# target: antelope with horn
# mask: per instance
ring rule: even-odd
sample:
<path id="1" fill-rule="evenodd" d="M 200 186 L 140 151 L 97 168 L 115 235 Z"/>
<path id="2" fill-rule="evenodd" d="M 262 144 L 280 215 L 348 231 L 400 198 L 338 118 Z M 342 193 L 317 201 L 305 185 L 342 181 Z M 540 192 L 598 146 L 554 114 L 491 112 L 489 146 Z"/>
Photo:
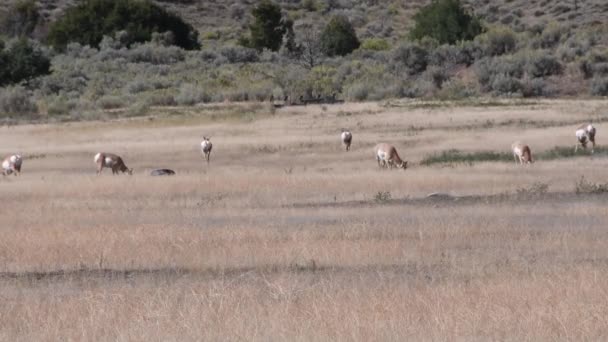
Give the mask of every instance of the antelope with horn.
<path id="1" fill-rule="evenodd" d="M 133 169 L 128 169 L 123 160 L 120 156 L 110 153 L 100 152 L 95 155 L 94 161 L 97 165 L 97 175 L 99 175 L 104 167 L 112 169 L 112 174 L 117 174 L 120 172 L 127 173 L 132 176 Z"/>
<path id="2" fill-rule="evenodd" d="M 2 174 L 5 175 L 9 175 L 12 173 L 15 175 L 19 175 L 21 171 L 22 161 L 22 156 L 18 154 L 14 154 L 5 158 L 2 163 Z"/>
<path id="3" fill-rule="evenodd" d="M 341 138 L 342 143 L 345 147 L 346 151 L 349 151 L 352 140 L 352 133 L 349 131 L 345 129 L 342 129 Z"/>
<path id="4" fill-rule="evenodd" d="M 516 141 L 511 146 L 514 157 L 516 163 L 518 162 L 521 164 L 526 164 L 533 163 L 531 151 L 529 146 L 518 141 Z"/>
<path id="5" fill-rule="evenodd" d="M 591 153 L 594 153 L 596 129 L 592 124 L 583 124 L 577 128 L 575 134 L 579 144 L 577 144 L 575 148 L 575 153 L 578 149 L 580 143 L 583 149 L 586 149 L 588 141 L 592 143 Z"/>
<path id="6" fill-rule="evenodd" d="M 203 154 L 207 162 L 208 164 L 210 160 L 210 154 L 212 150 L 212 144 L 208 138 L 204 136 L 203 139 L 203 141 L 201 143 L 201 151 Z"/>
<path id="7" fill-rule="evenodd" d="M 407 161 L 403 161 L 400 157 L 395 147 L 389 144 L 385 143 L 380 143 L 375 146 L 374 150 L 376 157 L 377 163 L 380 168 L 387 168 L 392 169 L 393 167 L 400 168 L 404 170 L 407 168 Z"/>

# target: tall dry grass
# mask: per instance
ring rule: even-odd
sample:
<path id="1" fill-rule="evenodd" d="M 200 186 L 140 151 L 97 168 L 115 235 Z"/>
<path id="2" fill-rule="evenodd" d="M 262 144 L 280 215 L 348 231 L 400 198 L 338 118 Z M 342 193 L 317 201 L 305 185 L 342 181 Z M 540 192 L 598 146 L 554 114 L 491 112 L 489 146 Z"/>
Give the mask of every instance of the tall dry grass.
<path id="1" fill-rule="evenodd" d="M 486 163 L 424 167 L 416 164 L 426 155 L 444 149 L 504 151 L 514 139 L 526 140 L 535 152 L 575 144 L 573 127 L 562 123 L 604 117 L 604 102 L 556 101 L 527 106 L 420 108 L 386 108 L 373 104 L 281 109 L 275 115 L 248 123 L 222 122 L 196 124 L 196 117 L 185 123 L 163 120 L 4 127 L 0 136 L 3 155 L 16 150 L 26 155 L 22 176 L 0 178 L 3 201 L 0 211 L 0 340 L 601 340 L 606 338 L 608 305 L 608 235 L 605 231 L 607 195 L 574 194 L 574 183 L 583 175 L 591 182 L 605 182 L 606 158 L 584 156 L 519 167 L 512 163 Z M 378 141 L 392 142 L 414 166 L 405 171 L 379 171 L 370 148 Z M 128 166 L 136 169 L 134 176 L 94 175 L 93 154 L 101 150 L 123 155 Z M 211 135 L 215 146 L 208 166 L 197 149 L 201 135 Z M 341 126 L 354 131 L 353 151 L 344 153 L 338 139 Z M 435 191 L 457 196 L 481 195 L 468 200 L 417 200 Z M 155 167 L 172 167 L 179 173 L 173 178 L 150 178 L 146 172 Z M 550 185 L 548 194 L 517 192 L 539 182 Z M 523 127 L 520 118 L 546 122 L 546 127 Z M 377 192 L 389 192 L 393 200 L 377 201 Z M 604 125 L 599 123 L 598 138 L 600 145 Z"/>

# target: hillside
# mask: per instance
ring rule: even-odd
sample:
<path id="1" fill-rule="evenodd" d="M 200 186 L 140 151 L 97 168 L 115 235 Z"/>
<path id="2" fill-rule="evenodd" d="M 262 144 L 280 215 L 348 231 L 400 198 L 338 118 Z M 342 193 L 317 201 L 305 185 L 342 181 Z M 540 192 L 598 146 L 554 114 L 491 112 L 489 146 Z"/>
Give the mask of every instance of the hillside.
<path id="1" fill-rule="evenodd" d="M 367 0 L 312 0 L 308 1 L 290 0 L 276 0 L 293 20 L 301 21 L 323 22 L 329 15 L 341 13 L 349 17 L 356 29 L 359 36 L 363 38 L 372 37 L 380 37 L 396 40 L 406 35 L 411 23 L 411 19 L 420 7 L 428 4 L 431 0 L 393 1 Z M 521 31 L 554 21 L 568 26 L 577 27 L 608 21 L 608 2 L 600 0 L 462 0 L 467 7 L 480 16 L 486 23 L 507 25 L 516 31 Z M 250 10 L 257 2 L 253 0 L 160 0 L 155 1 L 169 10 L 179 14 L 200 31 L 202 41 L 228 41 L 236 39 L 245 32 L 250 19 Z M 75 0 L 38 0 L 41 11 L 48 22 L 60 15 L 65 8 L 75 3 Z M 9 0 L 0 5 L 0 10 L 5 11 L 14 0 Z"/>
<path id="2" fill-rule="evenodd" d="M 490 0 L 463 0 L 467 8 L 478 13 L 488 30 L 472 40 L 441 46 L 432 40 L 411 41 L 407 38 L 414 14 L 430 0 L 405 2 L 320 0 L 312 1 L 281 1 L 281 8 L 293 20 L 296 42 L 314 47 L 321 41 L 317 36 L 306 42 L 307 27 L 299 23 L 311 23 L 321 29 L 332 14 L 342 14 L 350 19 L 363 45 L 345 56 L 331 56 L 318 50 L 311 61 L 304 56 L 278 51 L 259 51 L 236 44 L 238 39 L 249 33 L 250 12 L 256 1 L 158 1 L 170 11 L 178 13 L 199 31 L 202 50 L 187 51 L 157 39 L 141 44 L 130 46 L 116 37 L 107 37 L 98 48 L 73 44 L 63 53 L 45 50 L 51 60 L 49 73 L 0 90 L 0 117 L 4 120 L 77 120 L 104 119 L 109 117 L 146 115 L 152 107 L 174 106 L 193 107 L 212 102 L 240 102 L 282 100 L 277 106 L 339 100 L 356 102 L 414 98 L 449 100 L 486 97 L 579 97 L 608 96 L 608 3 L 598 0 L 556 1 Z M 37 2 L 45 22 L 33 32 L 35 37 L 42 38 L 49 22 L 58 17 L 75 0 L 45 1 Z"/>

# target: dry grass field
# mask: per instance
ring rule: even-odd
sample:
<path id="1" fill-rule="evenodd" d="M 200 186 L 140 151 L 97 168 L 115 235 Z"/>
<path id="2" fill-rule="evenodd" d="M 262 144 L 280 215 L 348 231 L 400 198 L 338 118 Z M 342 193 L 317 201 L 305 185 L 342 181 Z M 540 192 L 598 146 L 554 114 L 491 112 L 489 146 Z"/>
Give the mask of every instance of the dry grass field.
<path id="1" fill-rule="evenodd" d="M 598 146 L 608 144 L 608 103 L 604 101 L 558 100 L 527 102 L 471 103 L 451 106 L 417 102 L 372 103 L 282 108 L 273 113 L 263 105 L 208 106 L 118 121 L 0 127 L 0 154 L 19 152 L 24 155 L 23 175 L 0 178 L 0 231 L 0 341 L 69 340 L 121 341 L 220 340 L 401 340 L 604 340 L 608 338 L 608 192 L 575 193 L 575 184 L 583 175 L 589 183 L 608 183 L 606 153 L 543 161 L 524 167 L 511 162 L 447 163 L 421 166 L 421 159 L 445 150 L 508 152 L 513 140 L 525 140 L 537 154 L 557 146 L 575 147 L 574 128 L 582 121 L 596 122 Z M 380 141 L 393 143 L 411 166 L 408 170 L 379 171 L 371 149 Z M 112 176 L 108 168 L 97 178 L 92 156 L 99 151 L 121 154 L 135 175 Z M 209 166 L 205 164 L 198 148 L 202 135 L 210 136 L 214 146 Z M 350 128 L 354 136 L 351 151 L 346 153 L 338 141 L 341 127 Z M 149 171 L 163 166 L 177 170 L 174 177 L 149 177 Z M 425 197 L 435 191 L 453 196 Z"/>

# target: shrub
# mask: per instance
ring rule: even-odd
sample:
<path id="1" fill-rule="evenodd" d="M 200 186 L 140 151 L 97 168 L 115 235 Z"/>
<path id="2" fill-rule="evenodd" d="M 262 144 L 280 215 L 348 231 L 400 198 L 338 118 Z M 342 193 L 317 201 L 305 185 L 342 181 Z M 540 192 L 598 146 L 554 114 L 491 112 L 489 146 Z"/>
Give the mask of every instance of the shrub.
<path id="1" fill-rule="evenodd" d="M 20 86 L 12 87 L 0 88 L 0 114 L 32 114 L 37 113 L 37 106 L 31 99 L 31 94 L 24 88 Z"/>
<path id="2" fill-rule="evenodd" d="M 385 39 L 377 38 L 371 38 L 364 40 L 360 48 L 364 50 L 379 51 L 383 51 L 390 50 L 390 44 Z"/>
<path id="3" fill-rule="evenodd" d="M 183 61 L 185 57 L 184 52 L 181 48 L 174 46 L 163 46 L 152 43 L 145 43 L 147 44 L 136 45 L 129 49 L 126 56 L 129 61 L 135 63 L 147 63 L 159 65 L 162 64 L 174 64 L 180 61 Z"/>
<path id="4" fill-rule="evenodd" d="M 209 95 L 201 89 L 195 85 L 191 84 L 181 84 L 178 95 L 175 96 L 175 100 L 178 105 L 187 106 L 191 106 L 200 103 L 205 102 L 209 102 L 211 99 Z"/>
<path id="5" fill-rule="evenodd" d="M 517 79 L 522 77 L 524 73 L 525 61 L 522 57 L 518 56 L 501 56 L 503 57 L 486 58 L 479 60 L 475 65 L 475 72 L 480 84 L 484 90 L 489 90 L 494 89 L 493 83 L 498 75 L 505 76 L 511 79 Z M 502 87 L 507 81 L 503 78 L 496 84 Z"/>
<path id="6" fill-rule="evenodd" d="M 523 89 L 523 85 L 521 81 L 514 77 L 503 74 L 499 74 L 493 79 L 491 87 L 495 94 L 500 95 L 509 95 L 509 96 L 513 95 L 522 94 Z"/>
<path id="7" fill-rule="evenodd" d="M 220 54 L 226 58 L 229 63 L 253 63 L 258 61 L 259 57 L 257 51 L 254 49 L 244 47 L 234 46 L 227 46 L 220 49 Z"/>
<path id="8" fill-rule="evenodd" d="M 427 66 L 428 62 L 428 52 L 417 44 L 409 43 L 405 43 L 394 50 L 392 58 L 397 67 L 401 66 L 406 68 L 409 74 L 418 74 L 425 70 Z"/>
<path id="9" fill-rule="evenodd" d="M 565 38 L 568 31 L 568 28 L 562 25 L 555 23 L 550 23 L 543 31 L 538 39 L 538 45 L 540 48 L 547 49 L 554 47 L 558 45 L 564 36 Z"/>
<path id="10" fill-rule="evenodd" d="M 601 184 L 595 183 L 588 181 L 582 176 L 575 184 L 575 194 L 582 194 L 589 193 L 593 194 L 602 193 L 608 192 L 608 183 Z"/>
<path id="11" fill-rule="evenodd" d="M 448 67 L 458 65 L 469 65 L 473 63 L 473 60 L 469 54 L 464 51 L 461 47 L 453 45 L 441 45 L 432 51 L 429 56 L 429 64 L 439 66 Z"/>
<path id="12" fill-rule="evenodd" d="M 541 78 L 533 78 L 531 79 L 527 79 L 522 82 L 522 96 L 527 97 L 548 96 L 552 94 L 547 89 L 546 82 Z"/>
<path id="13" fill-rule="evenodd" d="M 496 56 L 511 53 L 516 49 L 517 38 L 515 33 L 510 29 L 506 27 L 496 27 L 481 35 L 477 36 L 475 40 L 480 43 L 485 54 L 489 56 Z"/>
<path id="14" fill-rule="evenodd" d="M 372 90 L 371 85 L 365 82 L 358 82 L 351 85 L 346 89 L 345 96 L 348 100 L 353 101 L 367 101 Z"/>
<path id="15" fill-rule="evenodd" d="M 127 107 L 131 100 L 132 99 L 120 96 L 108 95 L 109 96 L 104 96 L 98 99 L 96 102 L 99 108 L 104 110 L 117 109 Z"/>
<path id="16" fill-rule="evenodd" d="M 10 37 L 19 37 L 30 36 L 36 27 L 40 17 L 36 3 L 34 0 L 18 0 L 10 7 L 7 14 L 0 19 L 0 33 L 3 33 Z"/>
<path id="17" fill-rule="evenodd" d="M 172 31 L 175 45 L 189 50 L 201 48 L 198 39 L 198 32 L 190 25 L 186 23 L 179 17 L 166 11 L 161 7 L 148 0 L 87 0 L 67 9 L 64 15 L 51 25 L 48 38 L 49 43 L 57 49 L 64 50 L 69 42 L 78 42 L 84 45 L 98 47 L 104 35 L 113 36 L 117 31 L 127 31 L 127 44 L 130 45 L 136 42 L 143 42 L 151 40 L 153 32 L 163 32 Z"/>
<path id="18" fill-rule="evenodd" d="M 546 52 L 539 52 L 531 55 L 528 59 L 527 66 L 527 73 L 533 77 L 544 77 L 548 76 L 561 74 L 562 70 L 562 65 L 555 56 L 547 54 Z"/>
<path id="19" fill-rule="evenodd" d="M 459 100 L 467 98 L 472 97 L 478 96 L 478 90 L 473 84 L 465 83 L 461 80 L 453 78 L 448 80 L 442 84 L 442 88 L 436 94 L 436 98 L 443 100 Z"/>
<path id="20" fill-rule="evenodd" d="M 347 17 L 343 16 L 334 16 L 325 27 L 320 36 L 320 42 L 322 51 L 329 56 L 343 56 L 349 54 L 360 46 L 360 43 L 356 35 L 355 31 Z"/>
<path id="21" fill-rule="evenodd" d="M 591 85 L 591 93 L 592 95 L 601 96 L 608 96 L 608 77 L 597 77 L 592 80 Z"/>
<path id="22" fill-rule="evenodd" d="M 467 13 L 461 4 L 459 0 L 434 0 L 429 4 L 418 11 L 414 17 L 415 24 L 410 34 L 413 39 L 421 39 L 427 36 L 435 39 L 442 44 L 453 44 L 462 40 L 471 40 L 482 32 L 482 27 L 478 19 L 474 16 Z"/>
<path id="23" fill-rule="evenodd" d="M 28 80 L 37 76 L 50 73 L 50 61 L 39 48 L 36 47 L 26 39 L 22 38 L 14 42 L 8 49 L 4 49 L 4 45 L 0 40 L 0 86 L 10 84 L 18 83 L 24 80 Z"/>

